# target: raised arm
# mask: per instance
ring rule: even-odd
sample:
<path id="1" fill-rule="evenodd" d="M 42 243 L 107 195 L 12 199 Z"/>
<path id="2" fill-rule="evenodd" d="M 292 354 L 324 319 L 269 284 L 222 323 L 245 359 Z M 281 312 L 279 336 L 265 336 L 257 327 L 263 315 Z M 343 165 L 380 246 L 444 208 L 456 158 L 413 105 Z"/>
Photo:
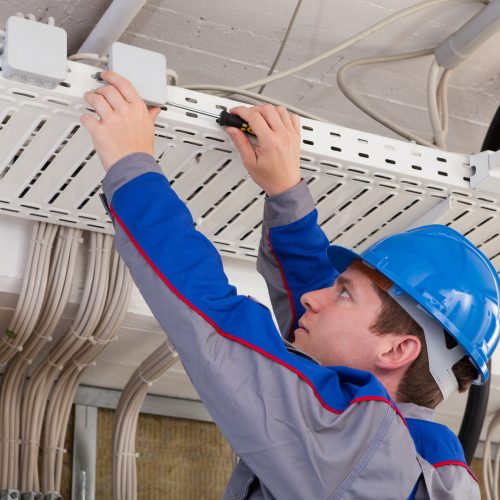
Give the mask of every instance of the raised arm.
<path id="1" fill-rule="evenodd" d="M 252 108 L 238 107 L 231 110 L 246 120 L 257 135 L 258 141 L 255 147 L 244 133 L 234 128 L 227 128 L 228 133 L 239 151 L 243 162 L 252 178 L 267 194 L 265 204 L 257 267 L 265 279 L 281 333 L 286 339 L 293 340 L 293 333 L 298 320 L 304 312 L 300 299 L 304 293 L 331 285 L 336 275 L 325 253 L 330 242 L 317 224 L 317 215 L 313 200 L 305 183 L 300 177 L 300 124 L 298 115 L 290 114 L 285 108 L 266 105 Z"/>

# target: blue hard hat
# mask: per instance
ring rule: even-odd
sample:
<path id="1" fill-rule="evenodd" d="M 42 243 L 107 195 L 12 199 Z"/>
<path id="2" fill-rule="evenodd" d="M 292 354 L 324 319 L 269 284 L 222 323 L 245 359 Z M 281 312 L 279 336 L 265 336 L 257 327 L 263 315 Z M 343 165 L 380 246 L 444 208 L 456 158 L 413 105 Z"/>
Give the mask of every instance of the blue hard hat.
<path id="1" fill-rule="evenodd" d="M 361 259 L 376 269 L 399 287 L 440 323 L 445 330 L 460 344 L 478 370 L 480 383 L 484 383 L 489 375 L 487 364 L 500 338 L 500 280 L 498 274 L 486 256 L 463 236 L 455 230 L 443 225 L 428 225 L 385 237 L 360 254 L 339 246 L 329 246 L 328 255 L 335 268 L 341 273 L 356 259 Z"/>

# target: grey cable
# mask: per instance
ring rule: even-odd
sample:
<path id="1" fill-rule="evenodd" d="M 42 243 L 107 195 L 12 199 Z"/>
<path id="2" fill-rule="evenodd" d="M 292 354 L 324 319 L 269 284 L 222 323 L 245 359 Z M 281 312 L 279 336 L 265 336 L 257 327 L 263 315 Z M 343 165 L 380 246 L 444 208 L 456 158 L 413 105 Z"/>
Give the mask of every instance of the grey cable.
<path id="1" fill-rule="evenodd" d="M 433 49 L 425 49 L 418 51 L 409 53 L 386 56 L 380 56 L 360 59 L 347 63 L 340 68 L 337 73 L 337 82 L 340 89 L 347 98 L 371 117 L 380 123 L 396 133 L 407 139 L 429 147 L 436 147 L 430 141 L 423 139 L 395 123 L 377 111 L 374 110 L 365 103 L 349 89 L 345 81 L 345 73 L 354 67 L 367 64 L 374 64 L 384 62 L 390 62 L 413 58 L 421 57 L 433 54 Z"/>
<path id="2" fill-rule="evenodd" d="M 326 119 L 310 113 L 306 111 L 273 98 L 267 96 L 263 96 L 254 92 L 249 91 L 238 88 L 219 85 L 190 85 L 183 88 L 191 90 L 211 90 L 224 92 L 224 93 L 229 95 L 236 94 L 252 98 L 258 101 L 264 102 L 279 106 L 285 106 L 290 111 L 304 117 L 323 122 L 327 121 Z"/>
<path id="3" fill-rule="evenodd" d="M 267 75 L 268 76 L 272 75 L 287 43 L 290 33 L 300 8 L 303 0 L 298 0 L 290 21 L 286 30 L 286 32 L 277 54 L 276 55 Z M 266 86 L 264 83 L 260 88 L 257 93 L 260 94 L 262 93 Z"/>

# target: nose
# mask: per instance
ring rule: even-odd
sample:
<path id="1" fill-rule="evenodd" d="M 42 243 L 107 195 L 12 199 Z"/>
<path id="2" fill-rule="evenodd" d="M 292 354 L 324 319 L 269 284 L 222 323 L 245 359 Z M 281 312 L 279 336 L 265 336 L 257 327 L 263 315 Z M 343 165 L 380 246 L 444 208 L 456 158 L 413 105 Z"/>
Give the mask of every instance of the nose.
<path id="1" fill-rule="evenodd" d="M 309 292 L 302 295 L 300 301 L 303 306 L 306 310 L 310 310 L 314 312 L 318 312 L 320 308 L 321 304 L 321 300 L 324 294 L 325 289 L 322 289 Z"/>

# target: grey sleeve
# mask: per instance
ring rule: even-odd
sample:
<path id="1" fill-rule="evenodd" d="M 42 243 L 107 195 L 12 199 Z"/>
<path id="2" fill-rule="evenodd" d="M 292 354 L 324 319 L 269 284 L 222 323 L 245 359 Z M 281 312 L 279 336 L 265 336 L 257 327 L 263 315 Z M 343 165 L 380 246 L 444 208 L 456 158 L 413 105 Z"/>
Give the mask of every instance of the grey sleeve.
<path id="1" fill-rule="evenodd" d="M 416 500 L 480 500 L 480 492 L 478 483 L 471 475 L 469 471 L 464 467 L 452 464 L 436 468 L 419 455 L 418 459 L 422 469 L 423 477 L 415 496 Z"/>
<path id="2" fill-rule="evenodd" d="M 273 308 L 282 336 L 288 340 L 293 327 L 292 323 L 293 319 L 290 294 L 285 285 L 282 272 L 273 253 L 269 244 L 269 229 L 290 224 L 304 217 L 315 208 L 312 197 L 305 182 L 301 181 L 298 185 L 280 194 L 266 198 L 264 208 L 262 231 L 257 262 L 257 269 L 264 278 L 267 286 Z"/>

